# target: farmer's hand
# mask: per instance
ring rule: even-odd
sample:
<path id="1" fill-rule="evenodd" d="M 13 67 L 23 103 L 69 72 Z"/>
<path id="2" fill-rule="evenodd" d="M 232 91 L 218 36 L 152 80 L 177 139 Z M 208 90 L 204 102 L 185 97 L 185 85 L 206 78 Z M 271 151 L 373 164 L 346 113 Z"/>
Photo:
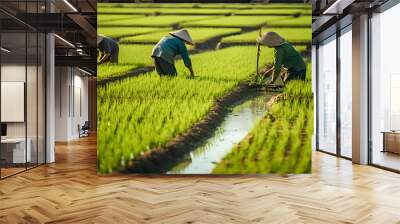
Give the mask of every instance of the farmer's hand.
<path id="1" fill-rule="evenodd" d="M 191 66 L 189 69 L 190 73 L 190 77 L 193 78 L 194 78 L 195 75 L 194 74 L 193 68 Z"/>
<path id="2" fill-rule="evenodd" d="M 268 81 L 267 82 L 268 85 L 271 85 L 276 81 L 272 79 Z"/>
<path id="3" fill-rule="evenodd" d="M 266 70 L 263 74 L 264 77 L 268 77 L 272 74 L 273 70 L 273 68 L 269 68 L 271 69 Z"/>

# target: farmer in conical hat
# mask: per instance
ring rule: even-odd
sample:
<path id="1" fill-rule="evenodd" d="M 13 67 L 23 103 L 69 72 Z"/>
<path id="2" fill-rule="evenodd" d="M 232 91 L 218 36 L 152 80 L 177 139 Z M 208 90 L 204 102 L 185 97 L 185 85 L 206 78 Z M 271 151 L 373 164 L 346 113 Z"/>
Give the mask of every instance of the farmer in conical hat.
<path id="1" fill-rule="evenodd" d="M 98 35 L 97 36 L 97 44 L 100 56 L 100 58 L 98 62 L 98 64 L 106 63 L 107 62 L 118 63 L 119 47 L 117 41 L 109 37 L 107 37 L 101 34 L 100 34 Z"/>
<path id="2" fill-rule="evenodd" d="M 293 45 L 289 43 L 283 38 L 278 34 L 274 32 L 268 32 L 263 35 L 257 39 L 257 43 L 263 44 L 271 48 L 275 48 L 275 55 L 274 66 L 272 69 L 265 72 L 264 75 L 269 76 L 272 72 L 272 79 L 267 83 L 272 85 L 280 74 L 282 66 L 288 69 L 288 73 L 286 77 L 281 77 L 285 84 L 286 83 L 291 80 L 305 80 L 306 76 L 306 65 L 302 57 L 299 52 L 297 52 Z"/>
<path id="3" fill-rule="evenodd" d="M 189 33 L 186 29 L 181 29 L 173 32 L 169 32 L 170 36 L 166 36 L 161 39 L 152 50 L 152 55 L 157 73 L 161 76 L 162 75 L 167 75 L 176 76 L 177 73 L 174 62 L 175 56 L 180 55 L 185 65 L 189 70 L 192 77 L 194 76 L 192 65 L 187 48 L 186 48 L 185 44 L 193 45 L 193 41 Z"/>

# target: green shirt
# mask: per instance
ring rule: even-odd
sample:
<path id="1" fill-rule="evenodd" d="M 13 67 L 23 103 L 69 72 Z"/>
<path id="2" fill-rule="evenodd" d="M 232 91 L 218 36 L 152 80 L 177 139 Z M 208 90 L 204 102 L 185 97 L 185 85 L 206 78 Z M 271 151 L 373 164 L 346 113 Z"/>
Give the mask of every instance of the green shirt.
<path id="1" fill-rule="evenodd" d="M 276 47 L 275 48 L 275 52 L 274 73 L 274 77 L 278 77 L 280 73 L 282 66 L 288 69 L 292 68 L 296 71 L 300 71 L 306 69 L 306 66 L 304 61 L 302 57 L 298 51 L 294 48 L 292 44 L 286 42 L 281 45 Z"/>
<path id="2" fill-rule="evenodd" d="M 191 67 L 191 60 L 190 60 L 188 51 L 185 44 L 181 39 L 171 36 L 165 36 L 159 41 L 153 49 L 152 54 L 153 57 L 158 57 L 163 59 L 167 62 L 171 64 L 174 64 L 174 60 L 175 56 L 179 54 L 182 58 L 186 67 Z"/>

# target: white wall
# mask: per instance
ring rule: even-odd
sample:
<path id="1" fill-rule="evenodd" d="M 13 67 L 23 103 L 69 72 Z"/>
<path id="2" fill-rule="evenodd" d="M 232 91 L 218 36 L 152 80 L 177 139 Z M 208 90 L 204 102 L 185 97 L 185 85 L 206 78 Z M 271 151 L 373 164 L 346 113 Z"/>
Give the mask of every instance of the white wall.
<path id="1" fill-rule="evenodd" d="M 83 73 L 75 68 L 69 67 L 56 67 L 56 80 L 55 103 L 55 116 L 56 124 L 55 141 L 69 141 L 79 138 L 78 125 L 83 125 L 88 119 L 88 78 L 83 76 Z"/>
<path id="2" fill-rule="evenodd" d="M 15 65 L 9 64 L 3 64 L 1 67 L 1 81 L 12 81 L 25 82 L 26 68 L 25 64 L 23 65 L 13 64 Z M 10 137 L 25 137 L 25 122 L 11 122 L 7 123 L 7 136 Z M 1 108 L 2 110 L 6 110 L 8 108 Z"/>
<path id="3" fill-rule="evenodd" d="M 69 114 L 69 94 L 68 96 L 69 90 L 69 86 L 71 82 L 70 80 L 69 69 L 68 67 L 56 67 L 55 70 L 55 114 L 54 112 L 55 118 L 55 141 L 68 141 L 69 126 L 68 122 Z"/>

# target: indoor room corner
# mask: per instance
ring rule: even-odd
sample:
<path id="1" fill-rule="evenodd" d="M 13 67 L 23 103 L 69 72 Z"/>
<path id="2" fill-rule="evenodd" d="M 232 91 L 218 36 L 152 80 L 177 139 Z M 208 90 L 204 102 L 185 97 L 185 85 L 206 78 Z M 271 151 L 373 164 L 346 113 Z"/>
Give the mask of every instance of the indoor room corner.
<path id="1" fill-rule="evenodd" d="M 1 53 L 0 57 L 1 107 L 0 179 L 4 179 L 39 166 L 53 163 L 57 161 L 56 150 L 60 150 L 55 143 L 64 145 L 71 141 L 78 141 L 89 136 L 95 136 L 97 123 L 96 110 L 97 95 L 96 86 L 96 22 L 96 1 L 76 1 L 72 4 L 68 1 L 55 1 L 37 0 L 33 1 L 19 0 L 6 0 L 0 2 L 0 41 Z"/>

